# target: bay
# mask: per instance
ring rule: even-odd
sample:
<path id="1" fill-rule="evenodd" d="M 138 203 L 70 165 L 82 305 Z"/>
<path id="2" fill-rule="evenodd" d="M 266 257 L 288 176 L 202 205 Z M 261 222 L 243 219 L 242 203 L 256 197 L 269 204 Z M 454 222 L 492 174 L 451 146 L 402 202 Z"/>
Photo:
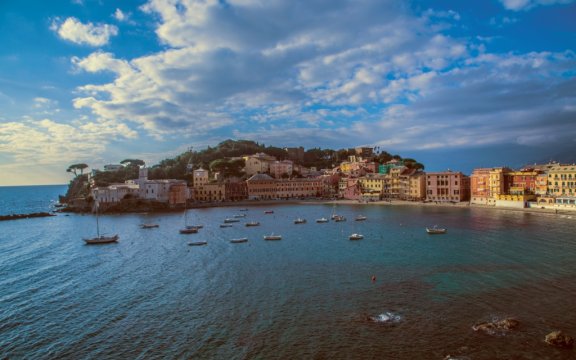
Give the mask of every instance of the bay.
<path id="1" fill-rule="evenodd" d="M 331 204 L 286 204 L 275 206 L 250 206 L 247 211 L 232 207 L 188 210 L 188 222 L 205 225 L 197 234 L 183 235 L 177 231 L 185 225 L 183 213 L 105 215 L 100 217 L 101 232 L 120 234 L 119 244 L 85 246 L 81 238 L 95 235 L 95 218 L 90 215 L 69 214 L 46 218 L 16 220 L 0 223 L 0 358 L 67 359 L 90 358 L 127 359 L 193 358 L 198 359 L 290 359 L 294 358 L 367 359 L 443 359 L 447 354 L 474 359 L 572 359 L 575 352 L 549 347 L 542 341 L 548 332 L 559 329 L 576 336 L 576 315 L 574 311 L 576 264 L 575 216 L 473 208 L 363 205 L 336 206 L 335 210 L 349 221 L 317 224 L 314 219 L 330 216 L 334 210 Z M 512 316 L 522 323 L 517 330 L 492 336 L 472 331 L 473 324 Z M 424 228 L 435 224 L 449 229 L 446 235 L 427 235 Z M 224 219 L 246 213 L 246 217 L 228 228 L 219 228 Z M 262 236 L 272 233 L 283 235 L 281 241 L 265 241 Z M 364 240 L 348 241 L 350 233 L 363 233 Z M 140 229 L 141 223 L 158 223 L 158 229 Z M 207 246 L 188 246 L 189 241 L 207 240 Z M 232 244 L 230 239 L 248 237 L 248 243 Z M 260 227 L 244 227 L 247 221 L 260 221 Z M 367 215 L 367 221 L 352 221 L 357 214 Z M 297 217 L 308 219 L 306 224 L 293 224 Z M 370 316 L 384 321 L 369 321 Z"/>

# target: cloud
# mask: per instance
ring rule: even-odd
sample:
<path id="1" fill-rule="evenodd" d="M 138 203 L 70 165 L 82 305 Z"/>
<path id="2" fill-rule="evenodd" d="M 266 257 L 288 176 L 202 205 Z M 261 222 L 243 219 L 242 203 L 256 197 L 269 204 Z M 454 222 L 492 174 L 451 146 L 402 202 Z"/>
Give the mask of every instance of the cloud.
<path id="1" fill-rule="evenodd" d="M 61 123 L 50 119 L 34 120 L 28 118 L 18 121 L 0 123 L 0 152 L 13 158 L 15 162 L 22 162 L 35 165 L 46 165 L 77 161 L 87 161 L 96 157 L 105 151 L 106 146 L 112 141 L 120 139 L 131 139 L 137 136 L 135 132 L 124 125 L 105 120 L 92 122 L 81 119 L 72 124 Z"/>
<path id="2" fill-rule="evenodd" d="M 522 11 L 529 10 L 535 7 L 540 6 L 546 6 L 560 4 L 568 4 L 573 2 L 576 0 L 499 0 L 506 9 L 514 11 Z"/>
<path id="3" fill-rule="evenodd" d="M 118 35 L 118 29 L 115 25 L 101 24 L 94 24 L 90 22 L 86 24 L 84 24 L 74 17 L 69 17 L 63 22 L 59 19 L 54 20 L 51 26 L 51 30 L 55 31 L 62 39 L 67 40 L 80 45 L 99 46 L 103 46 L 108 44 L 111 37 Z"/>
<path id="4" fill-rule="evenodd" d="M 166 48 L 154 54 L 131 59 L 119 59 L 113 53 L 99 51 L 72 61 L 77 70 L 93 73 L 108 72 L 114 77 L 112 82 L 78 86 L 74 106 L 79 109 L 87 109 L 99 118 L 129 123 L 159 139 L 200 139 L 236 136 L 265 141 L 317 146 L 320 142 L 340 147 L 351 143 L 384 145 L 398 149 L 432 149 L 444 147 L 460 148 L 508 143 L 522 144 L 539 143 L 576 135 L 567 122 L 576 107 L 574 84 L 575 57 L 573 52 L 556 53 L 544 52 L 497 54 L 489 52 L 490 41 L 452 37 L 441 31 L 446 27 L 430 25 L 436 18 L 447 24 L 460 21 L 460 15 L 452 11 L 440 12 L 429 10 L 418 16 L 396 1 L 365 0 L 361 1 L 335 0 L 328 6 L 320 0 L 304 2 L 243 0 L 202 2 L 151 0 L 141 8 L 157 20 L 156 34 Z M 536 136 L 531 128 L 548 135 L 560 131 L 562 137 Z M 512 23 L 511 18 L 497 20 Z"/>
<path id="5" fill-rule="evenodd" d="M 130 17 L 130 13 L 124 13 L 121 9 L 117 8 L 114 13 L 113 16 L 116 20 L 120 22 L 124 22 L 128 21 Z"/>

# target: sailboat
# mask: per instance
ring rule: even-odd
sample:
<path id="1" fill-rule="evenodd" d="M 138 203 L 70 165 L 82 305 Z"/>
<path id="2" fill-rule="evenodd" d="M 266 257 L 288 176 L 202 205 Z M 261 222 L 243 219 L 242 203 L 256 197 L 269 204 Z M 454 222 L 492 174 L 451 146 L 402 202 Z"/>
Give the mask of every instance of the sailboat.
<path id="1" fill-rule="evenodd" d="M 83 239 L 87 245 L 96 244 L 102 244 L 113 243 L 117 242 L 119 238 L 118 234 L 111 236 L 100 235 L 99 224 L 99 207 L 98 202 L 95 203 L 96 217 L 96 221 L 97 237 L 91 238 L 85 238 Z"/>
<path id="2" fill-rule="evenodd" d="M 189 234 L 198 233 L 198 227 L 192 226 L 188 226 L 187 223 L 187 209 L 185 209 L 185 219 L 184 224 L 185 224 L 184 228 L 183 228 L 179 230 L 180 234 Z"/>

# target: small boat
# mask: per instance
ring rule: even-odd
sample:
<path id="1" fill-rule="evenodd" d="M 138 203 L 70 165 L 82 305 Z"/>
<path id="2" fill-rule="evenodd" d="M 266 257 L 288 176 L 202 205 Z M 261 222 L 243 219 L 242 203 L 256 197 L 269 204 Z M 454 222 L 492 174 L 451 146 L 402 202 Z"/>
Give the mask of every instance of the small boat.
<path id="1" fill-rule="evenodd" d="M 191 246 L 198 246 L 207 245 L 207 241 L 196 241 L 194 242 L 189 242 L 188 245 Z"/>
<path id="2" fill-rule="evenodd" d="M 241 221 L 239 219 L 231 218 L 226 218 L 224 221 L 224 223 L 233 223 Z"/>
<path id="3" fill-rule="evenodd" d="M 264 240 L 281 240 L 282 238 L 282 236 L 280 235 L 276 235 L 272 234 L 270 235 L 266 235 L 264 236 Z"/>
<path id="4" fill-rule="evenodd" d="M 225 228 L 234 226 L 231 224 L 220 224 L 220 228 Z"/>
<path id="5" fill-rule="evenodd" d="M 105 244 L 111 243 L 115 243 L 117 242 L 119 238 L 118 234 L 117 234 L 110 236 L 101 235 L 100 233 L 99 226 L 99 203 L 97 202 L 95 203 L 96 223 L 96 228 L 97 236 L 93 238 L 84 238 L 83 240 L 85 241 L 86 245 Z"/>
<path id="6" fill-rule="evenodd" d="M 356 215 L 355 221 L 363 221 L 367 219 L 367 217 L 363 215 L 358 215 L 357 217 Z"/>
<path id="7" fill-rule="evenodd" d="M 307 222 L 306 219 L 300 218 L 298 218 L 294 220 L 294 224 L 303 224 Z"/>
<path id="8" fill-rule="evenodd" d="M 107 236 L 101 235 L 97 237 L 93 238 L 87 238 L 83 239 L 87 245 L 100 244 L 114 243 L 118 241 L 119 237 L 117 234 L 112 236 Z"/>
<path id="9" fill-rule="evenodd" d="M 194 228 L 199 229 L 203 228 L 203 225 L 189 225 L 185 227 L 188 228 Z"/>
<path id="10" fill-rule="evenodd" d="M 364 236 L 360 234 L 354 233 L 349 236 L 350 241 L 351 240 L 359 240 L 363 239 Z"/>
<path id="11" fill-rule="evenodd" d="M 323 218 L 316 219 L 316 222 L 319 223 L 327 223 L 329 220 L 328 219 L 323 217 Z"/>
<path id="12" fill-rule="evenodd" d="M 426 231 L 429 234 L 444 234 L 448 231 L 447 230 L 446 228 L 438 228 L 437 226 L 433 226 L 435 227 L 429 228 L 427 226 Z"/>
<path id="13" fill-rule="evenodd" d="M 236 214 L 232 216 L 235 218 L 242 218 L 246 217 L 246 214 Z"/>
<path id="14" fill-rule="evenodd" d="M 346 221 L 346 218 L 343 216 L 337 215 L 335 216 L 337 217 L 333 218 L 335 222 L 339 222 Z"/>
<path id="15" fill-rule="evenodd" d="M 181 234 L 191 234 L 198 233 L 198 229 L 194 227 L 186 227 L 179 230 L 180 235 Z"/>
<path id="16" fill-rule="evenodd" d="M 260 224 L 260 223 L 256 221 L 251 221 L 253 222 L 248 222 L 244 225 L 247 227 L 259 226 Z"/>
<path id="17" fill-rule="evenodd" d="M 264 214 L 272 214 L 275 212 L 272 210 L 268 210 L 264 211 Z"/>
<path id="18" fill-rule="evenodd" d="M 157 228 L 160 226 L 157 224 L 142 224 L 141 223 L 140 228 L 145 229 Z"/>
<path id="19" fill-rule="evenodd" d="M 233 243 L 244 243 L 248 241 L 248 238 L 238 238 L 236 239 L 231 239 L 230 242 Z"/>

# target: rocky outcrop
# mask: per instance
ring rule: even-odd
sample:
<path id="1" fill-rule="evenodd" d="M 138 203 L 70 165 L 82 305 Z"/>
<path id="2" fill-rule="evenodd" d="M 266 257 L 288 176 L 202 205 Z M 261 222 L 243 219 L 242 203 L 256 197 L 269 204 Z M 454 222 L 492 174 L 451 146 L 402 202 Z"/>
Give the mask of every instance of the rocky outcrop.
<path id="1" fill-rule="evenodd" d="M 506 319 L 489 322 L 485 322 L 473 325 L 472 328 L 474 331 L 478 331 L 483 332 L 490 335 L 494 335 L 503 333 L 517 328 L 521 324 L 518 320 L 511 318 L 504 318 Z"/>
<path id="2" fill-rule="evenodd" d="M 566 334 L 561 331 L 554 331 L 545 336 L 545 341 L 547 344 L 562 348 L 573 348 L 574 344 L 574 340 L 570 335 Z"/>
<path id="3" fill-rule="evenodd" d="M 6 215 L 0 216 L 0 221 L 13 220 L 31 218 L 48 217 L 52 216 L 56 216 L 55 214 L 44 212 L 38 212 L 40 213 L 20 214 Z"/>

